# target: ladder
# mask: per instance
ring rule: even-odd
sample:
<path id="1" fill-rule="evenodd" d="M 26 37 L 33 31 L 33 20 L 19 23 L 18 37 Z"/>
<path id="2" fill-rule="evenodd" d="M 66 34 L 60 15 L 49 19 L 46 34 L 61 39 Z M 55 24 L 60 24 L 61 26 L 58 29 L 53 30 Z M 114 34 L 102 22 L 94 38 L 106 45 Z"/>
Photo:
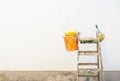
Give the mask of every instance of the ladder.
<path id="1" fill-rule="evenodd" d="M 101 51 L 99 37 L 98 39 L 99 35 L 99 32 L 96 32 L 96 38 L 80 38 L 78 35 L 78 41 L 80 41 L 80 44 L 87 44 L 85 45 L 90 44 L 95 44 L 96 46 L 96 47 L 95 51 L 85 51 L 87 50 L 83 51 L 79 49 L 81 48 L 78 49 L 77 62 L 78 60 L 77 69 L 77 81 L 84 81 L 79 78 L 82 77 L 86 77 L 85 81 L 89 81 L 90 79 L 90 77 L 96 77 L 96 80 L 94 81 L 105 81 L 104 78 L 103 65 Z M 84 63 L 80 61 L 80 56 L 82 59 L 82 56 L 85 56 L 91 58 L 88 56 L 95 56 L 96 62 L 92 63 L 94 62 L 90 63 L 89 61 Z M 94 65 L 94 69 L 93 67 Z M 89 67 L 86 67 L 87 66 Z M 93 68 L 90 68 L 91 67 Z"/>

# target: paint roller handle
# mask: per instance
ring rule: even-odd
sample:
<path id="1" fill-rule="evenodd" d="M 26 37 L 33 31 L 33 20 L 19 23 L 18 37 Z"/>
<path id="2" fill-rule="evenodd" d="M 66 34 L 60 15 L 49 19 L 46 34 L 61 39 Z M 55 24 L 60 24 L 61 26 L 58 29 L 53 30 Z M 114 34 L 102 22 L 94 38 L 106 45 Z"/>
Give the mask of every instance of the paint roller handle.
<path id="1" fill-rule="evenodd" d="M 100 33 L 100 31 L 98 27 L 98 25 L 95 25 L 96 28 L 99 33 Z"/>

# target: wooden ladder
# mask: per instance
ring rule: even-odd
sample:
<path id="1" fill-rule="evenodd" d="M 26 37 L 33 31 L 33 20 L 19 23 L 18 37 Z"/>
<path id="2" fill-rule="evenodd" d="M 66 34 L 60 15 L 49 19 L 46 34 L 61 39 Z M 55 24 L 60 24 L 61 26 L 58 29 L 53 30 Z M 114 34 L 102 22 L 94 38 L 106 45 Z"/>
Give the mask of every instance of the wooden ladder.
<path id="1" fill-rule="evenodd" d="M 103 66 L 102 59 L 101 51 L 99 37 L 98 39 L 99 35 L 99 32 L 96 33 L 96 38 L 81 38 L 79 37 L 78 41 L 80 41 L 80 44 L 87 44 L 85 45 L 90 44 L 95 44 L 96 46 L 96 50 L 94 51 L 85 51 L 87 50 L 83 51 L 79 49 L 81 48 L 79 48 L 77 58 L 78 63 L 77 66 L 77 81 L 80 81 L 80 77 L 87 77 L 86 80 L 87 81 L 89 81 L 89 77 L 96 77 L 97 79 L 97 81 L 105 81 L 104 78 Z M 80 61 L 80 56 L 82 59 L 82 56 L 85 56 L 91 58 L 88 56 L 95 56 L 96 62 L 92 63 L 88 62 L 90 61 L 84 63 Z M 93 68 L 89 68 L 92 66 L 96 67 L 95 68 L 91 67 Z M 88 67 L 86 68 L 87 65 Z M 82 67 L 83 65 L 84 67 Z"/>

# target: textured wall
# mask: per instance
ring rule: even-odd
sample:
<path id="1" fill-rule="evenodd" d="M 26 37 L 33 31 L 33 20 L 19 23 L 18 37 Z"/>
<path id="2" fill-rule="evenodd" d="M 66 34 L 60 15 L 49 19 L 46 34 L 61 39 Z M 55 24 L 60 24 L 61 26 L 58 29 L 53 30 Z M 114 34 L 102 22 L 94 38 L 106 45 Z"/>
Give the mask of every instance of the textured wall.
<path id="1" fill-rule="evenodd" d="M 66 52 L 63 37 L 63 33 L 66 31 L 77 30 L 81 32 L 81 37 L 91 37 L 95 36 L 95 34 L 96 30 L 94 25 L 97 23 L 100 28 L 100 30 L 104 33 L 106 37 L 104 41 L 102 43 L 102 47 L 104 67 L 105 70 L 120 70 L 120 59 L 119 61 L 120 56 L 120 52 L 119 48 L 120 42 L 120 37 L 118 36 L 120 33 L 119 26 L 120 28 L 120 0 L 0 0 L 0 70 L 76 70 L 76 60 L 77 60 L 75 52 Z"/>

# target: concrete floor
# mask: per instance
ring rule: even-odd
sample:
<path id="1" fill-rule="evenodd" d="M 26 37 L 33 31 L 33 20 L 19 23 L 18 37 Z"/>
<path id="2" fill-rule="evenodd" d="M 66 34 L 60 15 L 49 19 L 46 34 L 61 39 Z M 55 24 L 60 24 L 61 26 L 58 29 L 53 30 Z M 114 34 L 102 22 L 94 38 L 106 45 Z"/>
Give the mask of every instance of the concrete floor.
<path id="1" fill-rule="evenodd" d="M 76 81 L 76 72 L 74 71 L 3 71 L 5 72 L 1 71 L 0 74 L 0 81 Z M 105 81 L 120 81 L 120 72 L 118 71 L 109 71 L 105 72 Z M 97 81 L 97 78 L 80 78 L 80 81 Z"/>

